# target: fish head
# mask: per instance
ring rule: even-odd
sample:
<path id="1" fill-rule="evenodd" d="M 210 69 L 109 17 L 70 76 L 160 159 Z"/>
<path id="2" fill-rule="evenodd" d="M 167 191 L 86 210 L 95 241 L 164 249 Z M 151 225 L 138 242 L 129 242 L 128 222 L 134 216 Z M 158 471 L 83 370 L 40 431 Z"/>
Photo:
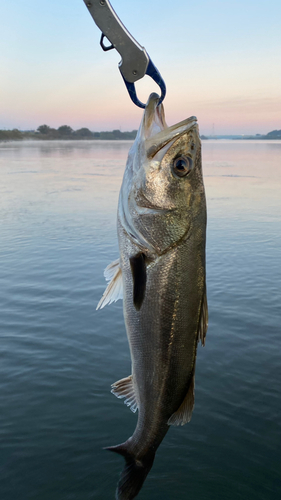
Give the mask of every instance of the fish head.
<path id="1" fill-rule="evenodd" d="M 145 251 L 155 253 L 160 255 L 187 237 L 197 216 L 204 212 L 205 200 L 201 161 L 201 145 L 196 117 L 191 117 L 175 125 L 168 127 L 165 120 L 163 104 L 158 105 L 159 99 L 158 94 L 151 94 L 145 109 L 143 117 L 135 142 L 130 151 L 120 195 L 119 208 L 121 222 L 129 235 Z"/>

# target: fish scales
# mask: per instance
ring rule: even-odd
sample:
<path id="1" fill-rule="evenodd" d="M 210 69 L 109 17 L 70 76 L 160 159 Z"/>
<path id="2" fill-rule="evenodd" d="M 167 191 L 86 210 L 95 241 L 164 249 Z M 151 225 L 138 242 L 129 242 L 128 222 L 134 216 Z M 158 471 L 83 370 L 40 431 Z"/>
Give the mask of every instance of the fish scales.
<path id="1" fill-rule="evenodd" d="M 208 320 L 206 294 L 205 273 L 206 208 L 201 161 L 201 147 L 196 119 L 192 117 L 172 127 L 167 127 L 164 116 L 163 105 L 157 106 L 159 98 L 155 93 L 149 98 L 138 134 L 129 154 L 119 199 L 117 223 L 120 256 L 116 271 L 99 305 L 101 307 L 120 297 L 116 291 L 122 280 L 124 317 L 132 361 L 132 375 L 113 384 L 112 392 L 119 397 L 126 397 L 125 402 L 134 411 L 138 410 L 138 421 L 133 435 L 123 444 L 108 448 L 124 456 L 126 464 L 117 487 L 116 500 L 130 500 L 136 497 L 153 463 L 156 450 L 171 425 L 182 425 L 190 420 L 194 402 L 194 380 L 197 344 L 199 340 L 204 344 Z"/>

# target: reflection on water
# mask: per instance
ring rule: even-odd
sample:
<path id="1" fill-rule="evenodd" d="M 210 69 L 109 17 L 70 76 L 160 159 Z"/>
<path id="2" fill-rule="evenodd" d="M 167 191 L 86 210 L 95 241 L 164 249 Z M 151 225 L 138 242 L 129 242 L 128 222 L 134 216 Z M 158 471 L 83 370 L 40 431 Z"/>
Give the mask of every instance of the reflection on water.
<path id="1" fill-rule="evenodd" d="M 1 500 L 59 500 L 112 499 L 123 459 L 103 451 L 102 447 L 124 441 L 135 428 L 136 417 L 124 405 L 110 394 L 110 384 L 130 373 L 130 361 L 120 301 L 96 313 L 95 307 L 104 289 L 103 268 L 117 256 L 116 213 L 118 195 L 130 142 L 91 141 L 0 143 L 0 220 L 1 242 L 0 276 L 2 361 L 0 367 L 0 433 L 1 437 L 0 468 Z M 280 341 L 281 149 L 281 141 L 203 141 L 203 163 L 208 209 L 207 269 L 210 322 L 205 348 L 198 351 L 195 409 L 191 423 L 182 428 L 171 429 L 157 452 L 155 463 L 139 497 L 147 500 L 192 499 L 201 500 L 236 499 L 274 500 L 281 495 L 280 428 Z"/>

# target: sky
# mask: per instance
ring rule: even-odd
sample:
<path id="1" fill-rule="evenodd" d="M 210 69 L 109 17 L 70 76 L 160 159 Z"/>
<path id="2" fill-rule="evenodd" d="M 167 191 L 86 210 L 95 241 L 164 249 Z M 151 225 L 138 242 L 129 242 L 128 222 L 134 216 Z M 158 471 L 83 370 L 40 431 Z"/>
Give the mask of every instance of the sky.
<path id="1" fill-rule="evenodd" d="M 193 115 L 197 116 L 201 134 L 263 134 L 275 129 L 281 129 L 281 0 L 195 0 L 178 0 L 174 2 L 163 0 L 112 0 L 111 4 L 124 24 L 140 45 L 144 46 L 166 83 L 167 93 L 164 103 L 167 123 L 171 125 Z M 43 123 L 56 128 L 65 123 L 75 129 L 86 127 L 94 131 L 119 129 L 123 131 L 138 129 L 143 111 L 134 105 L 130 99 L 118 68 L 120 57 L 117 51 L 103 52 L 99 44 L 100 33 L 82 0 L 50 0 L 43 2 L 36 0 L 0 0 L 0 129 L 18 128 L 22 130 L 35 129 Z M 159 90 L 156 84 L 147 76 L 136 84 L 138 96 L 144 103 L 151 92 Z"/>

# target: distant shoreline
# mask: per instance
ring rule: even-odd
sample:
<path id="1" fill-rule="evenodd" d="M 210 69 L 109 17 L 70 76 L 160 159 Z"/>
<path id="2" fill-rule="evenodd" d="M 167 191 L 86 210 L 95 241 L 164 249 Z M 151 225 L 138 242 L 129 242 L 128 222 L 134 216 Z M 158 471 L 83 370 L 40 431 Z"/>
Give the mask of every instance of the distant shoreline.
<path id="1" fill-rule="evenodd" d="M 75 131 L 70 127 L 65 124 L 57 129 L 52 128 L 46 125 L 42 125 L 36 130 L 21 131 L 17 129 L 9 130 L 0 130 L 0 141 L 25 140 L 25 139 L 36 140 L 134 140 L 137 134 L 137 130 L 121 132 L 120 130 L 93 132 L 84 127 Z"/>
<path id="2" fill-rule="evenodd" d="M 250 135 L 244 136 L 246 135 L 224 135 L 208 136 L 202 135 L 199 137 L 203 140 L 255 140 L 281 140 L 281 132 L 280 135 L 272 135 L 271 137 L 270 132 L 269 134 L 263 135 L 257 134 L 252 136 Z"/>
<path id="3" fill-rule="evenodd" d="M 119 130 L 95 132 L 90 131 L 88 128 L 82 128 L 75 131 L 69 125 L 64 125 L 56 129 L 52 128 L 47 125 L 41 125 L 35 130 L 21 131 L 17 129 L 9 130 L 0 130 L 0 142 L 30 140 L 42 140 L 46 141 L 51 140 L 75 140 L 79 141 L 84 140 L 134 140 L 137 134 L 137 130 L 123 132 Z M 219 140 L 223 139 L 232 140 L 281 140 L 281 130 L 274 130 L 265 135 L 258 134 L 254 135 L 202 135 L 200 136 L 202 140 Z"/>
<path id="4" fill-rule="evenodd" d="M 43 142 L 59 141 L 63 142 L 64 141 L 86 142 L 111 141 L 115 142 L 128 141 L 133 141 L 133 138 L 113 138 L 115 139 L 109 138 L 85 138 L 81 139 L 75 138 L 53 138 L 43 139 L 40 137 L 33 138 L 35 137 L 10 138 L 4 138 L 4 139 L 0 137 L 0 143 L 13 142 L 30 142 L 35 141 L 33 142 L 45 141 Z M 256 141 L 281 141 L 281 138 L 272 138 L 270 139 L 266 137 L 258 137 L 260 138 L 252 137 L 241 138 L 223 137 L 216 137 L 200 136 L 201 141 L 218 141 L 216 142 L 225 141 L 251 141 L 249 140 Z"/>

